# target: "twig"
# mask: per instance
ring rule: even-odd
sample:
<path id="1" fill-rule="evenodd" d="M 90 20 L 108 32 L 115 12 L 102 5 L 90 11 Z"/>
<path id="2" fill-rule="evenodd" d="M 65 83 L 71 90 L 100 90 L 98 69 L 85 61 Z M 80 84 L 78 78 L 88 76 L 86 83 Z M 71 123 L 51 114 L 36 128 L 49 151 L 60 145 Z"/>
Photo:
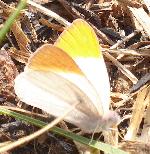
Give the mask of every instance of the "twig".
<path id="1" fill-rule="evenodd" d="M 118 61 L 112 56 L 108 53 L 105 52 L 104 55 L 116 65 L 124 75 L 128 77 L 133 83 L 133 84 L 137 83 L 138 79 L 126 68 Z"/>
<path id="2" fill-rule="evenodd" d="M 130 34 L 123 39 L 118 41 L 117 43 L 110 47 L 110 49 L 115 49 L 119 46 L 133 37 L 138 33 L 138 31 L 134 31 L 134 32 Z"/>
<path id="3" fill-rule="evenodd" d="M 28 0 L 27 3 L 28 4 L 34 7 L 40 11 L 41 12 L 48 16 L 52 17 L 53 18 L 63 25 L 65 26 L 69 26 L 71 24 L 69 22 L 54 12 L 42 6 L 41 5 L 34 2 L 30 0 Z"/>

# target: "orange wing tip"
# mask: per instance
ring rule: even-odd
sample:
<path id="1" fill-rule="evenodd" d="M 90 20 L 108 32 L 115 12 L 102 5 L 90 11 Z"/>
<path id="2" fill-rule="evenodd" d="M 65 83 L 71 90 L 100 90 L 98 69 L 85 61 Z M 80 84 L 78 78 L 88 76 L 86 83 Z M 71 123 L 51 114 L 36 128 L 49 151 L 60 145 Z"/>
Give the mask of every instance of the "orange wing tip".
<path id="1" fill-rule="evenodd" d="M 97 37 L 92 27 L 85 21 L 81 19 L 76 19 L 73 23 L 62 32 L 58 39 L 55 43 L 54 45 L 62 49 L 68 53 L 72 57 L 92 57 L 99 58 L 102 54 L 100 50 L 99 42 Z"/>
<path id="2" fill-rule="evenodd" d="M 63 72 L 70 73 L 83 74 L 79 67 L 76 64 L 72 58 L 66 53 L 61 49 L 59 49 L 59 48 L 49 44 L 46 44 L 37 49 L 35 53 L 33 54 L 29 60 L 27 67 L 27 68 L 40 71 L 50 71 Z"/>

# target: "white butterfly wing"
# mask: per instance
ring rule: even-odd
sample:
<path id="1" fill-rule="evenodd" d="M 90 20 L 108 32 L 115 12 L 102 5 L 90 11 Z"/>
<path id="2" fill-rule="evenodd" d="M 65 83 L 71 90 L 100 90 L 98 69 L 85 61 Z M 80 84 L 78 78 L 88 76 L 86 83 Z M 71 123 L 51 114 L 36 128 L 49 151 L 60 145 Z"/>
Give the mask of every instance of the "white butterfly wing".
<path id="1" fill-rule="evenodd" d="M 67 54 L 71 56 L 76 63 L 85 75 L 86 77 L 92 85 L 95 90 L 96 91 L 99 98 L 99 101 L 93 101 L 93 105 L 95 105 L 100 114 L 105 114 L 109 111 L 110 95 L 110 85 L 107 71 L 103 57 L 101 50 L 100 52 L 100 47 L 98 39 L 94 31 L 90 25 L 88 23 L 81 19 L 77 19 L 68 27 L 63 31 L 54 45 L 64 50 Z"/>
<path id="2" fill-rule="evenodd" d="M 20 74 L 15 80 L 15 89 L 16 93 L 22 101 L 27 103 L 32 106 L 39 108 L 57 117 L 62 115 L 74 104 L 78 102 L 79 102 L 79 105 L 70 113 L 63 119 L 67 121 L 74 124 L 86 132 L 93 132 L 100 121 L 102 117 L 96 115 L 97 110 L 96 109 L 90 101 L 88 97 L 77 87 L 72 83 L 58 75 L 52 72 L 47 72 L 31 71 L 28 70 Z M 88 101 L 88 106 L 87 104 Z"/>

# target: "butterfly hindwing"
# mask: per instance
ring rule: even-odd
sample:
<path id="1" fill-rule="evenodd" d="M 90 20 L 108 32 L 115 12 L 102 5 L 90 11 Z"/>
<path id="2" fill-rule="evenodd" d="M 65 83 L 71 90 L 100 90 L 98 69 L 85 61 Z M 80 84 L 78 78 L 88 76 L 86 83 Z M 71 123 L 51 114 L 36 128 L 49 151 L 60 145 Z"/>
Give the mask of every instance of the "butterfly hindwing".
<path id="1" fill-rule="evenodd" d="M 77 126 L 86 132 L 91 132 L 96 127 L 98 122 L 100 119 L 100 117 L 95 115 L 90 106 L 85 106 L 85 102 L 90 101 L 85 94 L 81 91 L 74 85 L 67 80 L 56 74 L 52 72 L 47 72 L 46 74 L 42 72 L 34 71 L 28 71 L 22 73 L 16 78 L 15 87 L 16 93 L 20 98 L 23 101 L 27 103 L 32 106 L 39 108 L 48 113 L 56 117 L 62 116 L 65 112 L 71 108 L 71 106 L 78 102 L 80 102 L 79 103 L 73 111 L 65 117 L 63 119 Z M 90 125 L 89 121 L 93 121 Z"/>

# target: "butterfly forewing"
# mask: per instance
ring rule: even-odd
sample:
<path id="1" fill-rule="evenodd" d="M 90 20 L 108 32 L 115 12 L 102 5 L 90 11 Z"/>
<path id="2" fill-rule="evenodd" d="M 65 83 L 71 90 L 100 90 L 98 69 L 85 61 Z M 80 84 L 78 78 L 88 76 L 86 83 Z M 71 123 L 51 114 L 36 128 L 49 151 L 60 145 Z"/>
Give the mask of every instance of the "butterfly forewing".
<path id="1" fill-rule="evenodd" d="M 54 45 L 62 49 L 70 55 L 74 60 L 86 76 L 86 77 L 91 83 L 97 92 L 99 96 L 100 101 L 99 102 L 95 101 L 93 101 L 94 105 L 96 106 L 100 113 L 101 115 L 103 112 L 107 113 L 109 109 L 109 105 L 110 89 L 109 80 L 106 67 L 103 58 L 102 54 L 97 37 L 94 31 L 88 23 L 83 20 L 79 19 L 77 19 L 72 23 L 70 27 L 66 28 L 66 29 L 60 36 Z"/>

